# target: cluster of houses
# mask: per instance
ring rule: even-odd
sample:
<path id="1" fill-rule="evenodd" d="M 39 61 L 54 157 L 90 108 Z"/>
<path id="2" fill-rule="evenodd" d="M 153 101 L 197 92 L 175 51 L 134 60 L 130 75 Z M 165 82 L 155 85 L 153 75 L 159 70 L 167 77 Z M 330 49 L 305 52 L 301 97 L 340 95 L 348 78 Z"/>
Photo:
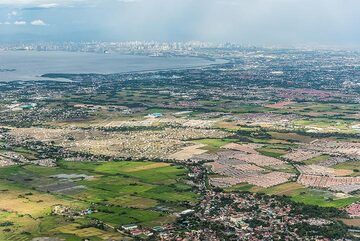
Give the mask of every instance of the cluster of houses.
<path id="1" fill-rule="evenodd" d="M 62 205 L 59 204 L 52 207 L 52 209 L 51 213 L 54 215 L 66 216 L 71 217 L 82 216 L 89 215 L 95 212 L 97 212 L 97 210 L 90 209 L 90 208 L 82 210 L 76 210 L 70 207 Z"/>
<path id="2" fill-rule="evenodd" d="M 360 217 L 360 203 L 355 203 L 351 205 L 346 208 L 346 210 L 350 217 L 354 217 L 356 218 Z"/>
<path id="3" fill-rule="evenodd" d="M 320 218 L 308 218 L 304 215 L 292 212 L 292 208 L 291 204 L 286 204 L 276 198 L 248 193 L 239 193 L 241 194 L 218 192 L 208 191 L 204 200 L 200 203 L 199 210 L 194 213 L 189 212 L 185 218 L 179 220 L 175 227 L 162 232 L 161 236 L 167 238 L 163 240 L 252 240 L 256 241 L 265 240 L 329 240 L 316 233 L 317 228 L 331 225 L 333 221 L 319 217 Z M 297 226 L 298 224 L 311 225 L 315 228 L 309 232 L 309 236 L 305 238 L 304 234 L 299 234 Z M 179 232 L 180 229 L 185 230 L 185 233 Z"/>
<path id="4" fill-rule="evenodd" d="M 149 237 L 154 236 L 165 237 L 167 236 L 167 232 L 171 230 L 175 230 L 175 228 L 172 224 L 168 224 L 161 226 L 157 226 L 150 228 L 145 227 L 141 227 L 136 224 L 129 224 L 125 225 L 121 226 L 122 227 L 116 230 L 119 232 L 123 232 L 131 236 L 136 237 Z M 177 214 L 178 217 L 183 217 L 194 214 L 196 210 L 188 209 Z"/>

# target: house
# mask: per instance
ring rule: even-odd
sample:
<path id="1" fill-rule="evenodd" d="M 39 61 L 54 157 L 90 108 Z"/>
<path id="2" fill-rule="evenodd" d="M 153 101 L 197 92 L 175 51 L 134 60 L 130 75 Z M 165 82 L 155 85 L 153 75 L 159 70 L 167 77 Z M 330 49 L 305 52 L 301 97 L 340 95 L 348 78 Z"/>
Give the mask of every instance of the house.
<path id="1" fill-rule="evenodd" d="M 162 113 L 153 113 L 151 114 L 150 114 L 146 117 L 153 118 L 159 118 L 163 116 Z"/>
<path id="2" fill-rule="evenodd" d="M 128 225 L 123 225 L 122 228 L 123 229 L 126 231 L 130 231 L 138 228 L 138 226 L 134 224 L 130 224 Z"/>
<path id="3" fill-rule="evenodd" d="M 186 209 L 188 210 L 185 210 L 181 212 L 180 213 L 181 216 L 184 216 L 189 215 L 195 212 L 195 211 L 191 209 Z"/>

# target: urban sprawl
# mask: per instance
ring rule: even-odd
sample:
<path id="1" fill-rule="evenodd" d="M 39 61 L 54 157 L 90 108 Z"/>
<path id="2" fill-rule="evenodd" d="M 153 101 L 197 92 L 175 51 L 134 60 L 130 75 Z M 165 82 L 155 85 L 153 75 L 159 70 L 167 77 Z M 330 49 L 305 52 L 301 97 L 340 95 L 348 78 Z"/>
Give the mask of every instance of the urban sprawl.
<path id="1" fill-rule="evenodd" d="M 166 58 L 180 56 L 204 57 L 210 60 L 223 59 L 225 63 L 196 68 L 115 74 L 45 74 L 46 81 L 20 81 L 0 82 L 0 240 L 60 241 L 65 240 L 322 240 L 359 240 L 360 230 L 360 52 L 340 50 L 289 49 L 245 47 L 232 44 L 135 42 L 117 43 L 92 42 L 88 43 L 57 43 L 2 45 L 0 51 L 79 51 L 103 54 L 122 53 Z M 0 66 L 0 72 L 10 71 Z"/>

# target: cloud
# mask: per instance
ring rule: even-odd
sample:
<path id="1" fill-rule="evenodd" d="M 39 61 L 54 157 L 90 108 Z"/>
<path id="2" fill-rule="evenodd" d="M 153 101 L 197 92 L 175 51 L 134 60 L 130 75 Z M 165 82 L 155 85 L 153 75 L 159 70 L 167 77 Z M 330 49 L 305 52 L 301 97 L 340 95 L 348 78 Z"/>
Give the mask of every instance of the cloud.
<path id="1" fill-rule="evenodd" d="M 62 5 L 85 2 L 92 2 L 89 0 L 0 0 L 0 7 L 1 5 L 10 6 L 17 6 L 32 7 L 47 8 L 51 8 L 56 7 Z"/>
<path id="2" fill-rule="evenodd" d="M 10 20 L 14 17 L 18 15 L 18 12 L 13 10 L 14 11 L 12 11 L 8 13 L 7 14 L 7 19 Z"/>
<path id="3" fill-rule="evenodd" d="M 46 24 L 43 20 L 37 19 L 39 20 L 35 20 L 31 21 L 31 25 L 38 26 L 45 26 Z"/>
<path id="4" fill-rule="evenodd" d="M 25 25 L 28 23 L 25 21 L 16 21 L 15 20 L 14 25 Z"/>
<path id="5" fill-rule="evenodd" d="M 12 12 L 8 13 L 8 16 L 14 16 L 18 15 L 18 12 L 16 11 L 10 11 Z"/>
<path id="6" fill-rule="evenodd" d="M 117 0 L 117 2 L 126 3 L 131 3 L 140 2 L 143 0 Z"/>
<path id="7" fill-rule="evenodd" d="M 59 6 L 59 4 L 55 3 L 44 3 L 46 4 L 42 4 L 38 5 L 38 8 L 49 9 L 50 8 L 54 8 Z"/>
<path id="8" fill-rule="evenodd" d="M 42 8 L 46 9 L 47 8 L 51 8 L 63 6 L 82 5 L 88 5 L 93 6 L 95 3 L 95 5 L 99 5 L 109 3 L 117 3 L 115 2 L 123 3 L 127 3 L 140 2 L 144 0 L 105 0 L 107 1 L 101 0 L 0 0 L 0 5 L 14 6 L 31 7 Z"/>

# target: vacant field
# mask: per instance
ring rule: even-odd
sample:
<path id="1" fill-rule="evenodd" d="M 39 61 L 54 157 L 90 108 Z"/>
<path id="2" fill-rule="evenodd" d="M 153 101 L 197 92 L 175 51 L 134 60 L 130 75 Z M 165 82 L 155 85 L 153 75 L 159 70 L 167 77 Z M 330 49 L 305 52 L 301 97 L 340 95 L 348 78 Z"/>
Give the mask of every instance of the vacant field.
<path id="1" fill-rule="evenodd" d="M 360 200 L 360 198 L 355 196 L 347 196 L 339 198 L 335 196 L 332 192 L 327 191 L 308 188 L 303 188 L 305 189 L 299 189 L 294 191 L 291 195 L 291 196 L 294 201 L 301 202 L 306 204 L 323 206 L 324 207 L 333 207 L 340 208 L 345 207 L 359 200 Z"/>
<path id="2" fill-rule="evenodd" d="M 108 232 L 103 231 L 99 229 L 90 227 L 91 228 L 79 228 L 79 224 L 70 224 L 51 230 L 51 232 L 56 233 L 58 233 L 71 234 L 81 238 L 98 238 L 102 240 L 124 240 L 125 237 L 115 232 L 112 234 Z"/>
<path id="3" fill-rule="evenodd" d="M 76 204 L 64 199 L 60 199 L 52 195 L 36 191 L 23 188 L 18 188 L 12 184 L 6 184 L 5 181 L 1 181 L 0 186 L 0 196 L 1 194 L 0 203 L 0 209 L 11 213 L 15 213 L 21 215 L 28 215 L 34 218 L 42 217 L 48 215 L 51 211 L 51 207 L 57 204 L 62 204 L 68 206 L 81 206 L 81 203 Z"/>
<path id="4" fill-rule="evenodd" d="M 352 162 L 347 162 L 336 164 L 338 165 L 333 166 L 333 168 L 338 169 L 342 169 L 351 170 L 356 173 L 359 173 L 360 171 L 360 161 L 350 161 Z"/>
<path id="5" fill-rule="evenodd" d="M 308 159 L 304 161 L 303 160 L 304 164 L 308 165 L 317 164 L 321 162 L 325 161 L 331 157 L 328 155 L 322 155 Z"/>
<path id="6" fill-rule="evenodd" d="M 229 192 L 236 191 L 246 191 L 255 192 L 256 188 L 259 188 L 254 185 L 246 183 L 239 183 L 241 184 L 234 185 L 230 187 L 225 188 L 226 191 L 231 191 Z"/>
<path id="7" fill-rule="evenodd" d="M 313 138 L 303 135 L 302 135 L 295 133 L 287 133 L 273 132 L 269 132 L 269 133 L 272 137 L 272 138 L 276 139 L 285 140 L 292 142 L 308 143 L 314 140 Z"/>
<path id="8" fill-rule="evenodd" d="M 161 217 L 162 214 L 158 212 L 149 210 L 134 209 L 130 208 L 114 207 L 97 207 L 99 212 L 90 215 L 90 217 L 95 218 L 111 225 L 116 226 L 128 224 L 133 223 L 140 223 L 144 225 L 148 222 L 151 222 Z"/>
<path id="9" fill-rule="evenodd" d="M 201 144 L 197 144 L 186 147 L 179 151 L 169 156 L 168 158 L 180 161 L 185 161 L 190 159 L 196 155 L 200 155 L 207 152 L 208 151 L 200 148 L 206 148 L 206 146 L 207 145 L 199 143 Z"/>
<path id="10" fill-rule="evenodd" d="M 352 219 L 341 219 L 341 221 L 345 223 L 347 225 L 355 227 L 360 227 L 360 218 L 356 218 Z"/>
<path id="11" fill-rule="evenodd" d="M 167 167 L 170 165 L 166 163 L 142 162 L 107 162 L 109 163 L 104 163 L 101 165 L 95 168 L 95 171 L 100 172 L 112 174 L 119 172 L 124 173 L 130 173 L 140 171 L 149 171 L 153 169 L 157 169 L 163 167 Z"/>
<path id="12" fill-rule="evenodd" d="M 283 102 L 278 102 L 273 104 L 269 104 L 264 107 L 270 108 L 277 109 L 284 109 L 288 107 L 288 106 L 296 103 L 297 102 L 289 101 L 281 101 Z"/>
<path id="13" fill-rule="evenodd" d="M 195 140 L 195 142 L 200 143 L 206 145 L 203 149 L 213 152 L 215 152 L 219 150 L 222 147 L 229 143 L 236 141 L 235 139 L 198 139 L 200 140 Z"/>
<path id="14" fill-rule="evenodd" d="M 268 148 L 260 148 L 256 150 L 258 151 L 258 152 L 263 155 L 271 157 L 278 158 L 286 154 L 288 152 L 282 149 Z"/>
<path id="15" fill-rule="evenodd" d="M 222 147 L 222 148 L 227 149 L 239 151 L 250 154 L 256 154 L 259 153 L 255 150 L 262 147 L 262 145 L 256 144 L 250 144 L 252 143 L 246 144 L 230 143 L 223 146 Z"/>
<path id="16" fill-rule="evenodd" d="M 135 223 L 140 225 L 152 227 L 174 221 L 173 212 L 186 209 L 182 202 L 193 202 L 197 200 L 197 196 L 183 180 L 187 171 L 183 168 L 160 162 L 132 162 L 128 161 L 110 162 L 69 162 L 61 161 L 59 167 L 52 168 L 29 165 L 0 168 L 0 211 L 0 219 L 11 221 L 15 220 L 10 232 L 5 235 L 0 234 L 0 240 L 27 240 L 31 237 L 42 235 L 53 235 L 69 240 L 81 240 L 85 238 L 92 240 L 123 240 L 119 234 L 106 232 L 86 225 L 93 219 L 97 219 L 116 227 L 126 224 Z M 61 216 L 50 215 L 53 206 L 60 204 L 76 210 L 83 210 L 90 207 L 98 211 L 72 221 Z M 76 185 L 80 185 L 85 188 L 75 193 L 61 194 L 51 192 L 45 193 L 37 190 L 43 185 L 51 185 L 58 182 L 70 182 Z M 68 180 L 57 180 L 56 175 L 67 177 L 88 176 L 92 178 L 80 178 Z M 166 207 L 170 212 L 157 211 L 156 206 Z M 28 237 L 21 234 L 23 232 L 29 232 Z M 84 224 L 84 228 L 79 227 Z"/>
<path id="17" fill-rule="evenodd" d="M 298 183 L 294 182 L 289 182 L 275 186 L 269 188 L 264 191 L 266 194 L 275 195 L 292 195 L 296 190 L 304 188 L 304 186 Z"/>
<path id="18" fill-rule="evenodd" d="M 224 190 L 229 191 L 243 191 L 258 192 L 267 194 L 272 195 L 283 195 L 288 196 L 294 201 L 299 202 L 310 205 L 316 205 L 324 207 L 331 207 L 342 208 L 347 206 L 355 202 L 360 200 L 360 197 L 348 195 L 336 196 L 330 191 L 307 188 L 300 184 L 295 182 L 289 182 L 267 188 L 256 187 L 256 186 L 246 183 L 242 183 L 229 187 Z"/>

